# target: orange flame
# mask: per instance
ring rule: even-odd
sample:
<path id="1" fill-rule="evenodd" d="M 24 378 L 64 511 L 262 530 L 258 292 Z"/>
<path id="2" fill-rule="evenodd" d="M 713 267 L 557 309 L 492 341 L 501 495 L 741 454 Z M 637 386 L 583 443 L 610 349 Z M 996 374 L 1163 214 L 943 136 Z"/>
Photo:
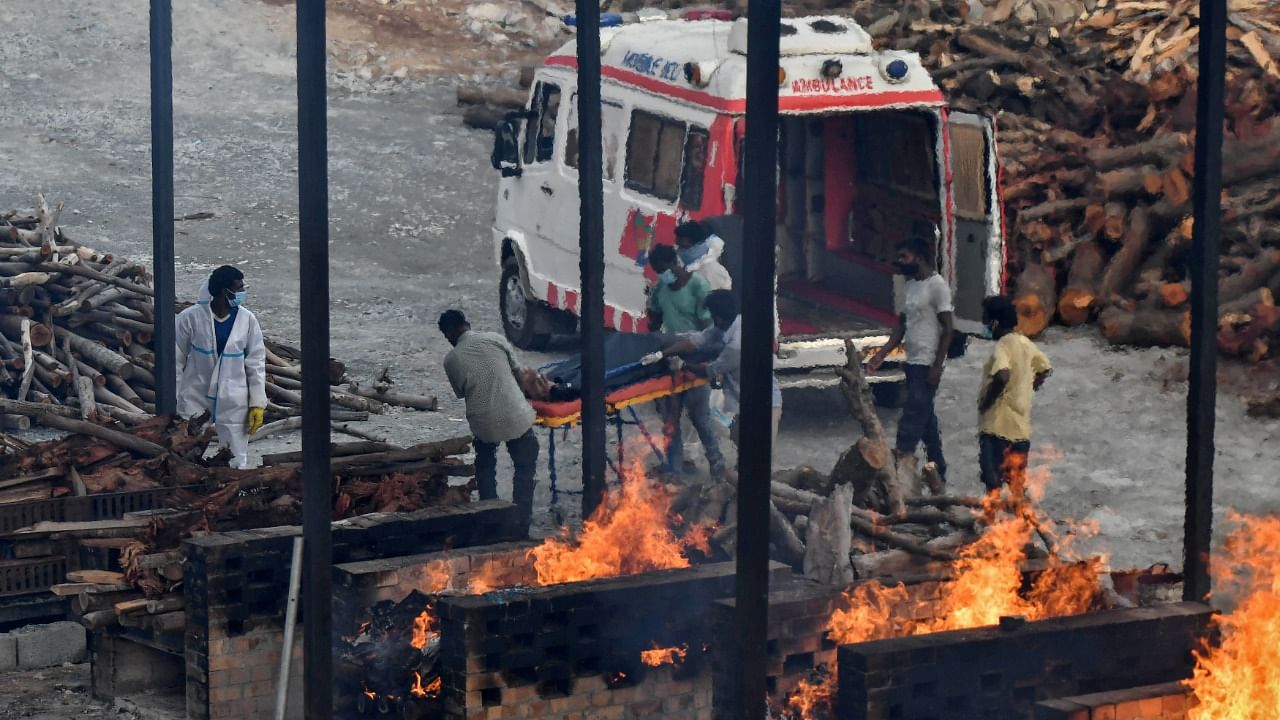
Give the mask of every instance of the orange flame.
<path id="1" fill-rule="evenodd" d="M 427 698 L 438 697 L 442 686 L 442 679 L 438 675 L 425 686 L 422 685 L 422 679 L 419 672 L 413 671 L 414 681 L 410 688 L 410 692 L 414 697 Z"/>
<path id="2" fill-rule="evenodd" d="M 1280 709 L 1280 517 L 1241 516 L 1233 512 L 1228 515 L 1228 522 L 1234 526 L 1213 566 L 1219 592 L 1235 600 L 1235 609 L 1214 619 L 1222 637 L 1221 645 L 1196 652 L 1196 665 L 1191 679 L 1185 682 L 1198 699 L 1198 705 L 1188 711 L 1188 720 L 1257 720 L 1276 717 Z"/>
<path id="3" fill-rule="evenodd" d="M 376 692 L 369 690 L 366 686 L 362 693 L 368 698 L 372 700 L 377 698 Z"/>
<path id="4" fill-rule="evenodd" d="M 698 526 L 689 531 L 685 538 L 677 538 L 672 529 L 681 520 L 670 512 L 672 494 L 662 486 L 646 478 L 640 468 L 634 466 L 626 475 L 621 490 L 607 493 L 604 501 L 584 523 L 582 531 L 573 539 L 563 530 L 560 538 L 549 538 L 540 546 L 530 550 L 539 585 L 546 585 L 581 581 L 596 578 L 630 575 L 664 569 L 688 567 L 690 563 L 684 553 L 690 547 L 705 547 L 710 529 Z"/>
<path id="5" fill-rule="evenodd" d="M 686 658 L 688 650 L 686 645 L 675 647 L 659 648 L 655 645 L 653 649 L 641 651 L 641 659 L 644 664 L 651 667 L 658 667 L 665 664 L 675 665 L 678 661 L 682 661 Z"/>
<path id="6" fill-rule="evenodd" d="M 859 584 L 845 593 L 845 608 L 835 610 L 829 624 L 830 637 L 842 645 L 887 638 L 994 625 L 1004 616 L 1022 616 L 1031 621 L 1086 612 L 1099 592 L 1098 575 L 1104 559 L 1095 557 L 1077 563 L 1062 559 L 1071 557 L 1070 544 L 1055 536 L 1035 506 L 1048 482 L 1047 468 L 1039 467 L 1028 472 L 1024 465 L 1016 466 L 1012 487 L 986 496 L 982 513 L 988 526 L 978 539 L 961 550 L 952 565 L 954 579 L 941 584 L 939 600 L 917 604 L 932 605 L 932 613 L 916 613 L 917 607 L 908 607 L 908 592 L 903 586 L 885 586 L 876 581 Z M 1023 591 L 1022 567 L 1027 558 L 1027 547 L 1038 532 L 1057 548 L 1029 590 Z M 918 614 L 932 615 L 932 619 L 912 620 Z M 1090 529 L 1082 526 L 1079 530 L 1086 535 Z"/>
<path id="7" fill-rule="evenodd" d="M 428 564 L 425 570 L 426 576 L 421 588 L 422 592 L 429 594 L 441 593 L 450 587 L 452 576 L 448 560 L 435 560 Z"/>
<path id="8" fill-rule="evenodd" d="M 428 643 L 431 636 L 438 634 L 437 621 L 433 612 L 433 606 L 429 605 L 422 613 L 415 618 L 413 632 L 410 643 L 412 647 L 419 650 L 423 649 Z"/>
<path id="9" fill-rule="evenodd" d="M 835 676 L 828 675 L 820 680 L 813 680 L 809 678 L 802 679 L 794 690 L 788 695 L 787 705 L 793 717 L 807 719 L 819 717 L 830 717 L 833 712 L 833 699 L 835 688 Z"/>

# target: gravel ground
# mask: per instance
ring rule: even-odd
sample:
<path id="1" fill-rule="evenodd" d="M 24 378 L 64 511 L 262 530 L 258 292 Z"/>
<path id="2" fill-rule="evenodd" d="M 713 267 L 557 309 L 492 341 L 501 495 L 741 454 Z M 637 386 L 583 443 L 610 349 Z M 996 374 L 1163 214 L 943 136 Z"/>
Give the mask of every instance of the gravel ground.
<path id="1" fill-rule="evenodd" d="M 460 404 L 451 397 L 439 363 L 447 349 L 433 322 L 443 308 L 462 307 L 480 328 L 497 329 L 496 269 L 488 235 L 495 178 L 488 167 L 489 136 L 462 128 L 447 82 L 411 77 L 371 92 L 335 83 L 329 107 L 332 238 L 332 352 L 360 379 L 389 366 L 400 390 L 441 396 L 440 413 L 393 412 L 368 426 L 397 443 L 421 442 L 467 431 Z M 246 270 L 252 307 L 270 337 L 296 344 L 298 314 L 295 97 L 291 8 L 244 0 L 197 0 L 176 13 L 175 70 L 177 213 L 214 212 L 212 220 L 177 223 L 178 294 L 193 295 L 207 271 L 225 262 Z M 150 242 L 148 88 L 145 3 L 83 3 L 72 0 L 6 0 L 0 7 L 6 38 L 0 51 L 0 163 L 0 206 L 26 206 L 33 190 L 67 206 L 61 221 L 71 237 L 104 250 L 147 262 Z M 1044 503 L 1055 518 L 1095 520 L 1116 567 L 1181 561 L 1186 352 L 1159 350 L 1112 351 L 1090 331 L 1053 331 L 1041 342 L 1057 371 L 1037 400 L 1035 441 L 1055 480 Z M 1218 410 L 1217 510 L 1280 511 L 1275 472 L 1280 421 L 1247 420 L 1236 393 L 1223 393 Z M 839 396 L 832 392 L 805 391 L 788 394 L 775 466 L 809 463 L 826 470 L 857 435 Z M 956 492 L 977 492 L 975 409 L 978 374 L 990 346 L 976 340 L 967 356 L 950 365 L 937 400 Z M 536 532 L 576 519 L 576 497 L 564 498 L 552 509 L 544 471 L 539 485 Z M 557 443 L 561 489 L 579 488 L 577 438 Z M 1275 381 L 1228 367 L 1223 378 L 1243 393 Z M 297 435 L 254 444 L 255 453 L 298 448 Z M 107 717 L 93 714 L 21 715 L 13 704 L 0 707 L 0 717 Z"/>

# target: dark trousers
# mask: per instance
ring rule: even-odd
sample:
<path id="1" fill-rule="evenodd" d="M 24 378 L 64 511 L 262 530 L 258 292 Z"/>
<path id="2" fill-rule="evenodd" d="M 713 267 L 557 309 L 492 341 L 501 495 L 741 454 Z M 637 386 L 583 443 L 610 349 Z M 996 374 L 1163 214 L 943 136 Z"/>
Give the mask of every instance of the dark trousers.
<path id="1" fill-rule="evenodd" d="M 905 400 L 902 413 L 898 424 L 896 448 L 899 453 L 907 455 L 914 454 L 918 445 L 924 443 L 928 460 L 935 463 L 942 478 L 946 479 L 946 464 L 944 459 L 942 439 L 934 405 L 937 388 L 929 384 L 929 366 L 908 364 L 905 367 Z"/>
<path id="2" fill-rule="evenodd" d="M 527 526 L 531 519 L 536 478 L 536 465 L 539 453 L 539 443 L 532 427 L 524 434 L 505 443 L 514 467 L 513 480 L 513 503 L 520 508 L 521 523 Z M 476 456 L 475 470 L 480 500 L 497 499 L 496 466 L 496 455 L 498 443 L 489 443 L 476 439 L 474 443 Z"/>
<path id="3" fill-rule="evenodd" d="M 1007 484 L 1020 493 L 1025 486 L 1026 468 L 1030 445 L 1030 440 L 1013 441 L 994 435 L 983 433 L 979 435 L 980 465 L 981 479 L 987 490 L 995 490 Z"/>
<path id="4" fill-rule="evenodd" d="M 719 446 L 719 437 L 715 434 L 714 420 L 711 415 L 710 406 L 711 386 L 702 384 L 683 393 L 666 398 L 664 410 L 664 433 L 666 437 L 666 459 L 662 471 L 675 473 L 681 471 L 683 458 L 683 435 L 680 421 L 682 413 L 687 412 L 702 445 L 713 479 L 723 476 L 726 468 L 725 460 Z"/>

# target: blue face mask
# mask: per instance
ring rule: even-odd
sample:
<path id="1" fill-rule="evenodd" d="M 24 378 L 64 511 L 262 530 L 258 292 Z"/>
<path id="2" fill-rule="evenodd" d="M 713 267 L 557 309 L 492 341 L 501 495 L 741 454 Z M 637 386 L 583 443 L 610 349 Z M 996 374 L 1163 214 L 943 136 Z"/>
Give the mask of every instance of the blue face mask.
<path id="1" fill-rule="evenodd" d="M 247 291 L 243 290 L 234 293 L 234 296 L 228 301 L 229 307 L 239 307 L 244 303 L 247 297 Z"/>
<path id="2" fill-rule="evenodd" d="M 660 281 L 667 285 L 674 285 L 677 281 L 676 275 L 675 275 L 673 270 L 668 269 L 659 275 Z"/>
<path id="3" fill-rule="evenodd" d="M 990 340 L 994 339 L 994 332 L 990 324 L 984 324 L 982 334 L 983 338 Z"/>

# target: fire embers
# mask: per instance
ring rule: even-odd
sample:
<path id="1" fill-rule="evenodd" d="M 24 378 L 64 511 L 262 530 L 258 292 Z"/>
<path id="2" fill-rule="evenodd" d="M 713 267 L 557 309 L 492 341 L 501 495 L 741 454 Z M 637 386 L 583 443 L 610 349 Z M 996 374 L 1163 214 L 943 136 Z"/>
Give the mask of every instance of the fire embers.
<path id="1" fill-rule="evenodd" d="M 831 720 L 835 719 L 834 708 L 834 698 L 836 687 L 836 677 L 824 664 L 818 666 L 797 684 L 796 688 L 786 694 L 783 706 L 778 708 L 771 700 L 768 710 L 769 720 Z"/>
<path id="2" fill-rule="evenodd" d="M 393 715 L 406 718 L 444 717 L 440 701 L 441 687 L 438 664 L 440 635 L 430 596 L 416 591 L 399 603 L 384 601 L 373 607 L 370 621 L 363 623 L 356 636 L 346 638 L 341 656 L 344 666 L 343 678 L 361 678 L 352 705 L 360 716 Z"/>
<path id="3" fill-rule="evenodd" d="M 1231 513 L 1227 519 L 1234 527 L 1212 565 L 1216 583 L 1215 596 L 1235 605 L 1233 609 L 1215 618 L 1214 623 L 1221 634 L 1221 644 L 1198 651 L 1192 679 L 1186 682 L 1199 704 L 1188 712 L 1189 720 L 1255 720 L 1278 717 L 1280 712 L 1280 517 L 1249 517 Z"/>

